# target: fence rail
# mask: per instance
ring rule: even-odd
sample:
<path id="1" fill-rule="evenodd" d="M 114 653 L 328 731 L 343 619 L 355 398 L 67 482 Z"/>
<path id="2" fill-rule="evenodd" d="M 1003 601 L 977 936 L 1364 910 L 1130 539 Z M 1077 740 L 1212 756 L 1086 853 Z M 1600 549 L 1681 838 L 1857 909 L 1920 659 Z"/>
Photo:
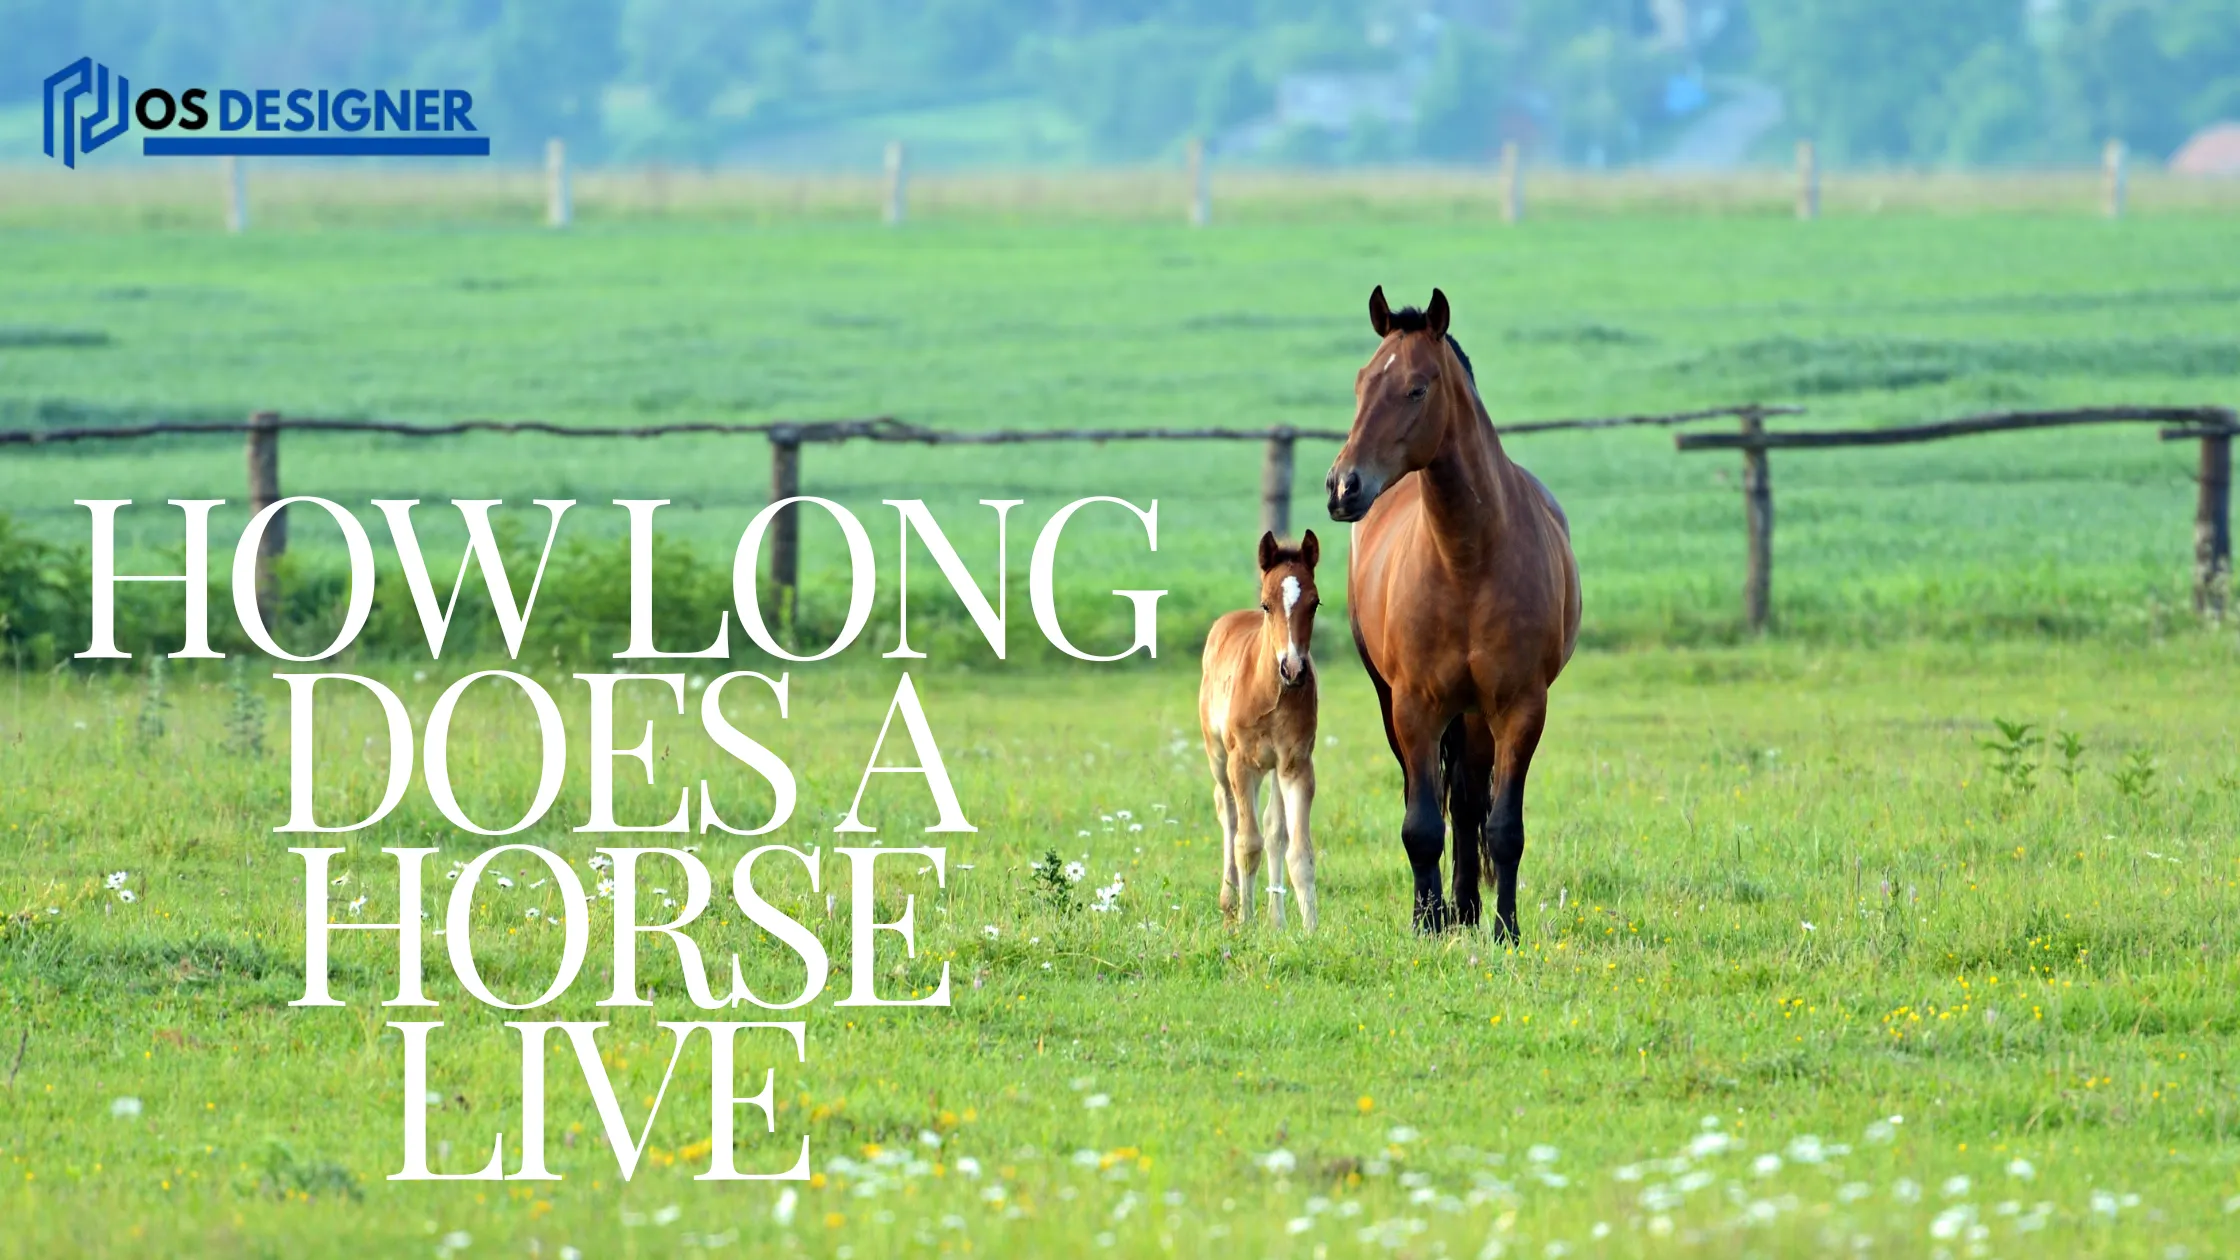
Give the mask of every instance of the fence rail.
<path id="1" fill-rule="evenodd" d="M 374 433 L 427 438 L 475 433 L 534 434 L 567 438 L 648 438 L 677 435 L 754 435 L 782 437 L 799 443 L 863 440 L 902 443 L 980 445 L 1067 441 L 1208 440 L 1263 440 L 1285 435 L 1295 439 L 1344 441 L 1348 431 L 1280 426 L 1261 428 L 1207 427 L 945 430 L 910 424 L 891 417 L 810 421 L 784 420 L 750 423 L 688 422 L 639 426 L 590 426 L 535 420 L 506 421 L 481 419 L 429 424 L 377 420 L 291 417 L 262 412 L 240 421 L 162 421 L 136 425 L 0 430 L 0 446 L 59 444 L 93 440 L 125 440 L 156 436 L 244 433 L 254 430 Z M 1500 425 L 1502 435 L 1566 430 L 1591 430 L 1635 426 L 1671 426 L 1700 420 L 1754 414 L 1765 416 L 1804 414 L 1798 407 L 1739 404 L 1675 413 L 1530 421 Z"/>
<path id="2" fill-rule="evenodd" d="M 1260 487 L 1262 527 L 1288 535 L 1297 441 L 1344 441 L 1347 431 L 1279 425 L 1262 428 L 1191 427 L 947 430 L 912 424 L 890 416 L 743 423 L 687 422 L 638 426 L 573 425 L 541 420 L 476 419 L 424 424 L 366 419 L 292 417 L 264 410 L 239 421 L 160 421 L 132 425 L 0 430 L 0 446 L 32 446 L 177 435 L 247 434 L 248 499 L 254 511 L 281 500 L 278 437 L 284 431 L 385 434 L 426 439 L 484 432 L 577 439 L 654 438 L 680 435 L 763 436 L 771 451 L 771 503 L 800 495 L 803 445 L 857 441 L 927 445 L 988 446 L 1055 442 L 1258 441 L 1266 444 Z M 1801 407 L 1745 403 L 1677 412 L 1527 421 L 1499 426 L 1503 436 L 1640 427 L 1669 427 L 1725 417 L 1738 421 L 1737 433 L 1676 433 L 1677 451 L 1741 450 L 1748 558 L 1743 593 L 1743 621 L 1756 632 L 1770 623 L 1773 513 L 1768 451 L 1898 445 L 1991 433 L 2115 423 L 2157 423 L 2163 440 L 2196 440 L 2201 444 L 2194 526 L 2194 603 L 2199 612 L 2222 616 L 2231 579 L 2231 442 L 2240 432 L 2240 418 L 2232 409 L 2212 406 L 2117 405 L 2046 411 L 1992 413 L 1888 428 L 1776 432 L 1765 427 L 1768 418 L 1804 414 Z M 772 520 L 770 575 L 784 614 L 798 595 L 798 508 L 787 507 Z M 271 599 L 271 566 L 287 545 L 284 512 L 266 533 L 257 563 L 260 603 Z"/>
<path id="3" fill-rule="evenodd" d="M 1868 429 L 1768 432 L 1754 416 L 1743 415 L 1740 431 L 1733 433 L 1682 433 L 1674 436 L 1677 451 L 1736 450 L 1743 451 L 1747 549 L 1743 604 L 1744 620 L 1753 631 L 1763 631 L 1770 620 L 1773 510 L 1767 452 L 1771 450 L 1812 450 L 1909 444 L 1982 434 L 2119 423 L 2153 423 L 2165 425 L 2159 435 L 2163 441 L 2198 440 L 2200 444 L 2194 524 L 2194 606 L 2199 614 L 2223 616 L 2231 582 L 2230 486 L 2232 438 L 2240 433 L 2240 415 L 2223 407 L 2113 405 L 2056 410 L 1987 413 L 1919 424 Z"/>
<path id="4" fill-rule="evenodd" d="M 2169 436 L 2229 433 L 2234 425 L 2234 412 L 2218 407 L 2108 406 L 2045 411 L 1988 413 L 1920 424 L 1862 429 L 1720 434 L 1679 434 L 1674 441 L 1680 451 L 1716 449 L 1810 449 L 1907 444 L 1978 434 L 2097 424 L 2143 422 L 2195 426 L 2170 432 Z"/>
<path id="5" fill-rule="evenodd" d="M 771 503 L 799 495 L 802 445 L 853 441 L 978 446 L 1053 442 L 1186 441 L 1260 441 L 1266 444 L 1261 483 L 1262 525 L 1280 535 L 1289 533 L 1295 447 L 1298 440 L 1344 441 L 1347 431 L 1277 426 L 1264 428 L 1196 427 L 946 430 L 911 424 L 890 416 L 814 421 L 787 420 L 747 423 L 687 422 L 639 426 L 568 425 L 535 419 L 511 421 L 480 419 L 424 424 L 366 419 L 291 417 L 258 411 L 243 421 L 159 421 L 136 425 L 0 430 L 0 445 L 45 445 L 177 435 L 248 434 L 249 499 L 254 510 L 279 500 L 278 435 L 285 431 L 386 434 L 416 438 L 451 437 L 470 433 L 531 434 L 573 439 L 652 438 L 676 435 L 763 436 L 771 447 Z M 1720 417 L 1796 414 L 1799 409 L 1748 403 L 1675 413 L 1531 421 L 1502 427 L 1505 434 L 1673 425 Z M 779 588 L 781 617 L 794 598 L 798 582 L 798 508 L 787 507 L 776 515 L 770 536 L 772 584 Z M 270 598 L 272 563 L 285 549 L 285 511 L 268 532 L 258 568 L 260 599 Z"/>

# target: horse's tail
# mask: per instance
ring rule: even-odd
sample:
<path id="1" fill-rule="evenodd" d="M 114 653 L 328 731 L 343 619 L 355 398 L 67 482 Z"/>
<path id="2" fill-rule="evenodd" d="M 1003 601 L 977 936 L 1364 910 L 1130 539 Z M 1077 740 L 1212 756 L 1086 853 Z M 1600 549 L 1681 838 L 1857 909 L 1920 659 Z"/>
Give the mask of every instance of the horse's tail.
<path id="1" fill-rule="evenodd" d="M 1490 775 L 1471 773 L 1468 760 L 1466 717 L 1458 714 L 1442 733 L 1439 748 L 1439 763 L 1448 822 L 1458 850 L 1464 845 L 1475 845 L 1479 850 L 1481 876 L 1491 869 L 1491 858 L 1485 849 L 1487 838 L 1485 824 L 1490 811 Z"/>

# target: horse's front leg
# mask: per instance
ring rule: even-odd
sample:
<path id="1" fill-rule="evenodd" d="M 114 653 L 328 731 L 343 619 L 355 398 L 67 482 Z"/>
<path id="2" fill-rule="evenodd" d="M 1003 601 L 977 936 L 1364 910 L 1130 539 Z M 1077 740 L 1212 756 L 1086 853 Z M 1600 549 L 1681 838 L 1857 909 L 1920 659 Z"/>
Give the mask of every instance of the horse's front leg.
<path id="1" fill-rule="evenodd" d="M 1318 925 L 1315 865 L 1310 820 L 1315 784 L 1313 765 L 1308 757 L 1299 757 L 1291 765 L 1278 767 L 1278 787 L 1284 802 L 1289 844 L 1288 867 L 1292 892 L 1298 902 L 1304 931 L 1312 934 Z"/>
<path id="2" fill-rule="evenodd" d="M 1264 771 L 1233 748 L 1228 760 L 1235 823 L 1234 864 L 1238 894 L 1238 921 L 1247 924 L 1253 916 L 1258 874 L 1264 847 L 1258 816 L 1258 793 Z"/>
<path id="3" fill-rule="evenodd" d="M 1268 874 L 1267 892 L 1271 926 L 1279 931 L 1286 926 L 1285 895 L 1285 873 L 1287 852 L 1293 827 L 1283 786 L 1284 781 L 1280 768 L 1269 780 L 1267 798 L 1267 812 L 1263 827 Z"/>
<path id="4" fill-rule="evenodd" d="M 1237 909 L 1238 879 L 1235 860 L 1236 808 L 1231 789 L 1226 748 L 1217 736 L 1209 734 L 1205 740 L 1214 792 L 1214 801 L 1221 838 L 1222 869 L 1219 896 L 1219 905 L 1225 919 L 1234 919 Z"/>
<path id="5" fill-rule="evenodd" d="M 1413 920 L 1418 932 L 1440 932 L 1448 926 L 1452 915 L 1440 887 L 1440 863 L 1444 846 L 1445 826 L 1440 800 L 1441 780 L 1438 758 L 1440 738 L 1448 717 L 1417 697 L 1401 693 L 1395 694 L 1394 731 L 1405 780 L 1405 810 L 1400 834 L 1413 872 Z"/>

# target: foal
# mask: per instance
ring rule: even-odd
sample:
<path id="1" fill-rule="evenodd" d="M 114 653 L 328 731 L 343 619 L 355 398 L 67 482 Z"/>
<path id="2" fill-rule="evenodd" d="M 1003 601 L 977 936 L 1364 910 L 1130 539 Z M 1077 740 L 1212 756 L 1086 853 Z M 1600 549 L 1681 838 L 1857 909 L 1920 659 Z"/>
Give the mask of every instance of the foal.
<path id="1" fill-rule="evenodd" d="M 1214 623 L 1204 648 L 1199 709 L 1224 844 L 1220 904 L 1226 916 L 1250 921 L 1264 838 L 1255 814 L 1262 777 L 1272 769 L 1277 782 L 1270 794 L 1266 841 L 1273 849 L 1269 890 L 1276 898 L 1271 913 L 1275 926 L 1283 927 L 1282 884 L 1286 864 L 1307 932 L 1317 926 L 1314 862 L 1308 819 L 1315 787 L 1312 758 L 1317 725 L 1318 693 L 1310 651 L 1314 615 L 1319 601 L 1313 579 L 1320 545 L 1310 530 L 1295 547 L 1279 544 L 1272 531 L 1259 541 L 1260 597 L 1259 608 L 1228 613 Z"/>

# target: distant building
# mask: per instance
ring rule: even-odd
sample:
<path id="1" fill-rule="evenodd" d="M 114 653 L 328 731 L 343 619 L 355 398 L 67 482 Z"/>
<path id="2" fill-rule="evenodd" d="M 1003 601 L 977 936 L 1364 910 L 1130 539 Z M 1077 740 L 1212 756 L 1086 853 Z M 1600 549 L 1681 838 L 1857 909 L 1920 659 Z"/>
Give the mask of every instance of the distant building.
<path id="1" fill-rule="evenodd" d="M 2181 174 L 2240 176 L 2240 122 L 2220 122 L 2209 126 L 2194 134 L 2170 159 L 2169 170 Z"/>

